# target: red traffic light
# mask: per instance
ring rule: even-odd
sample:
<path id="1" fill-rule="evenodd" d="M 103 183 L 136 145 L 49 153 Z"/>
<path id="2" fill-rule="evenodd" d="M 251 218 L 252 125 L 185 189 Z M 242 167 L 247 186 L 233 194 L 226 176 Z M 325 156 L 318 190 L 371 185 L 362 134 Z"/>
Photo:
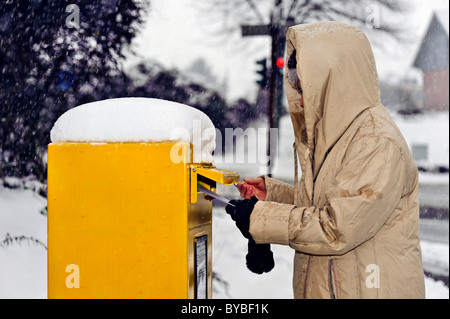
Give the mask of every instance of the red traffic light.
<path id="1" fill-rule="evenodd" d="M 285 62 L 284 58 L 278 58 L 276 61 L 276 63 L 277 67 L 281 68 L 284 67 L 285 63 Z"/>

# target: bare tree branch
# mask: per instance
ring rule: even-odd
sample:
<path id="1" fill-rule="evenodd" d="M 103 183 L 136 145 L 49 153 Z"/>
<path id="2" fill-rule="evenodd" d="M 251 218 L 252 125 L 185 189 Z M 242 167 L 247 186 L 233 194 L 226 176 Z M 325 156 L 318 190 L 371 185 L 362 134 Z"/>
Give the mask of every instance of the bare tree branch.
<path id="1" fill-rule="evenodd" d="M 280 23 L 285 23 L 288 19 L 294 20 L 294 24 L 309 23 L 328 20 L 347 22 L 363 29 L 369 35 L 376 45 L 385 46 L 386 35 L 396 42 L 408 43 L 410 33 L 406 28 L 405 20 L 402 15 L 407 13 L 412 6 L 407 0 L 285 0 L 281 2 L 273 0 L 200 0 L 193 3 L 199 8 L 199 24 L 207 25 L 205 32 L 213 35 L 200 40 L 209 42 L 222 43 L 229 42 L 233 52 L 240 52 L 244 54 L 257 49 L 253 46 L 260 41 L 247 39 L 243 41 L 241 35 L 241 25 L 248 24 L 259 24 L 263 21 L 270 21 L 270 16 L 283 10 L 283 16 L 275 20 Z M 371 12 L 367 10 L 375 6 L 381 13 L 381 23 L 375 27 L 367 27 Z M 248 41 L 252 41 L 252 46 L 248 45 Z"/>
<path id="2" fill-rule="evenodd" d="M 257 7 L 254 3 L 253 0 L 246 0 L 249 5 L 255 13 L 258 19 L 261 23 L 264 23 L 264 18 L 261 13 Z"/>
<path id="3" fill-rule="evenodd" d="M 286 19 L 289 19 L 291 17 L 291 13 L 298 3 L 298 0 L 293 0 L 289 9 L 286 16 Z"/>

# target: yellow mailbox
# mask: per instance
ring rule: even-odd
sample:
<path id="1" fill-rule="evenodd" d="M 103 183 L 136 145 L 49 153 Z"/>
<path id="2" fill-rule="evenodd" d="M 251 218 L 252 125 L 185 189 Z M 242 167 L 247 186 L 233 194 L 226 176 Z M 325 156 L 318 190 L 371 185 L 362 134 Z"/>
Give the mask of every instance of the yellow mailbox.
<path id="1" fill-rule="evenodd" d="M 197 192 L 197 184 L 215 192 L 216 182 L 231 185 L 239 180 L 239 176 L 234 173 L 216 169 L 211 165 L 204 165 L 186 162 L 175 163 L 170 160 L 170 152 L 175 143 L 112 143 L 100 144 L 78 143 L 53 143 L 48 146 L 48 298 L 211 298 L 212 273 L 211 264 L 211 221 L 212 201 L 202 193 Z M 185 143 L 183 152 L 187 154 L 192 146 Z"/>
<path id="2" fill-rule="evenodd" d="M 53 143 L 48 145 L 48 298 L 211 298 L 212 290 L 212 224 L 212 199 L 197 191 L 198 185 L 215 192 L 217 182 L 227 185 L 237 183 L 240 175 L 215 168 L 212 164 L 196 163 L 194 154 L 195 148 L 192 143 L 178 142 L 107 142 L 103 143 L 56 141 L 52 138 Z M 106 117 L 112 113 L 115 117 L 108 120 L 97 116 L 101 111 L 96 105 L 74 110 L 70 117 L 62 118 L 52 131 L 64 135 L 65 131 L 60 129 L 61 125 L 73 124 L 67 131 L 77 136 L 77 128 L 81 133 L 92 128 L 93 133 L 99 133 L 95 126 L 106 122 L 102 131 L 122 129 L 127 116 L 132 112 L 134 124 L 126 128 L 140 138 L 148 127 L 147 122 L 139 122 L 143 111 L 156 108 L 161 115 L 154 122 L 160 121 L 165 116 L 170 120 L 187 122 L 182 113 L 188 107 L 149 99 L 124 99 L 119 101 L 105 101 L 100 107 L 107 107 Z M 197 119 L 201 114 L 203 123 L 209 123 L 202 114 L 189 110 Z M 181 156 L 181 160 L 171 160 L 174 149 Z M 76 119 L 83 112 L 87 113 L 84 117 Z M 145 114 L 147 120 L 152 115 Z"/>

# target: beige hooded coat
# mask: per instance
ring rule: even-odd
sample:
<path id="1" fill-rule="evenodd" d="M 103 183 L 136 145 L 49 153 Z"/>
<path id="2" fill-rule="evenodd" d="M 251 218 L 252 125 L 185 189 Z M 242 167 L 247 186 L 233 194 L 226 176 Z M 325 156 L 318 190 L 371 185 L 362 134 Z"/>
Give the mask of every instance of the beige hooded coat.
<path id="1" fill-rule="evenodd" d="M 284 81 L 295 133 L 296 173 L 297 177 L 297 161 L 301 164 L 302 174 L 300 183 L 294 187 L 265 176 L 267 199 L 257 203 L 251 215 L 250 232 L 256 242 L 288 245 L 295 250 L 293 284 L 294 298 L 424 298 L 424 280 L 419 235 L 418 173 L 405 140 L 380 101 L 379 83 L 374 59 L 370 44 L 363 32 L 344 23 L 326 22 L 291 27 L 287 33 L 287 57 L 296 48 L 297 72 L 303 89 L 304 107 L 300 107 L 300 94 Z"/>

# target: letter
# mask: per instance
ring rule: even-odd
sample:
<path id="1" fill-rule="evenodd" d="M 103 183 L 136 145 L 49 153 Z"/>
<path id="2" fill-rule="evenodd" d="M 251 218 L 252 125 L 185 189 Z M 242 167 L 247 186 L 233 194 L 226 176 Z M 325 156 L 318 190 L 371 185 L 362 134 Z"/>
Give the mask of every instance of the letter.
<path id="1" fill-rule="evenodd" d="M 191 306 L 189 302 L 189 313 L 193 313 L 196 314 L 197 312 L 197 306 L 193 305 L 195 306 Z"/>
<path id="2" fill-rule="evenodd" d="M 190 151 L 189 153 L 190 148 L 182 148 L 190 139 L 190 135 L 187 129 L 183 128 L 176 128 L 171 131 L 170 140 L 180 140 L 180 142 L 174 144 L 170 152 L 170 158 L 173 163 L 177 164 L 184 161 L 189 162 L 190 160 Z"/>
<path id="3" fill-rule="evenodd" d="M 225 163 L 234 163 L 234 155 L 235 145 L 237 142 L 237 136 L 234 140 L 235 135 L 234 134 L 234 130 L 231 128 L 225 128 Z"/>
<path id="4" fill-rule="evenodd" d="M 216 146 L 214 152 L 214 161 L 217 165 L 218 162 L 219 164 L 224 163 L 224 161 L 222 149 L 223 142 L 222 139 L 222 135 L 220 130 L 216 128 L 215 130 L 216 138 Z"/>
<path id="5" fill-rule="evenodd" d="M 70 11 L 70 14 L 66 17 L 65 24 L 66 22 L 66 27 L 70 28 L 74 28 L 78 29 L 80 26 L 80 11 L 79 7 L 75 4 L 69 4 L 66 8 L 65 12 L 69 13 Z"/>
<path id="6" fill-rule="evenodd" d="M 232 307 L 234 306 L 231 304 L 226 304 L 226 313 L 232 313 L 233 311 Z"/>
<path id="7" fill-rule="evenodd" d="M 203 149 L 206 150 L 210 150 L 215 149 L 216 145 L 216 138 L 215 133 L 216 135 L 215 129 L 211 128 L 208 128 L 203 131 L 202 138 L 202 162 L 206 162 L 207 159 L 203 158 L 203 156 L 208 156 L 209 154 L 207 155 L 203 153 Z"/>
<path id="8" fill-rule="evenodd" d="M 202 137 L 201 120 L 196 119 L 198 120 L 193 120 L 192 135 L 192 139 L 191 144 L 192 144 L 194 148 L 193 150 L 193 154 L 199 154 L 196 156 L 200 155 L 200 159 L 201 161 L 202 151 Z"/>
<path id="9" fill-rule="evenodd" d="M 225 128 L 225 143 L 226 163 L 252 163 L 256 163 L 256 153 L 249 153 L 248 150 L 252 148 L 248 145 L 256 145 L 256 134 L 255 129 L 251 128 L 247 128 L 245 131 L 241 128 L 237 128 L 233 129 L 229 128 Z M 245 160 L 245 154 L 247 154 L 247 162 Z M 236 158 L 234 161 L 234 153 L 236 153 Z M 233 142 L 236 137 L 236 143 Z M 240 136 L 243 139 L 239 139 Z M 246 145 L 246 140 L 247 142 L 247 148 Z"/>
<path id="10" fill-rule="evenodd" d="M 266 128 L 258 128 L 258 142 L 257 147 L 258 159 L 258 163 L 261 165 L 266 165 L 269 161 L 269 156 L 267 153 L 267 145 L 266 141 L 267 137 L 267 133 L 268 133 Z M 260 173 L 263 173 L 261 172 L 261 168 L 260 167 Z"/>
<path id="11" fill-rule="evenodd" d="M 367 266 L 365 271 L 369 273 L 370 273 L 367 277 L 365 281 L 366 287 L 370 289 L 374 288 L 378 288 L 380 287 L 379 270 L 379 266 L 375 264 L 371 264 Z"/>
<path id="12" fill-rule="evenodd" d="M 242 304 L 240 305 L 241 307 L 241 313 L 248 313 L 247 304 Z"/>
<path id="13" fill-rule="evenodd" d="M 267 308 L 268 304 L 263 304 L 261 308 L 261 313 L 268 313 L 268 312 Z"/>
<path id="14" fill-rule="evenodd" d="M 371 4 L 366 7 L 365 11 L 370 14 L 367 16 L 366 21 L 366 27 L 370 29 L 377 28 L 381 27 L 380 26 L 380 9 L 378 5 L 374 4 Z"/>
<path id="15" fill-rule="evenodd" d="M 187 306 L 182 306 L 182 308 L 181 313 L 185 313 L 183 314 L 188 313 L 187 308 Z"/>
<path id="16" fill-rule="evenodd" d="M 276 170 L 278 161 L 277 159 L 278 153 L 278 128 L 269 128 L 270 136 L 270 148 L 268 151 L 266 143 L 261 143 L 264 145 L 258 145 L 258 163 L 260 164 L 259 174 L 265 174 L 269 171 L 274 172 Z M 259 141 L 265 141 L 268 139 L 261 137 L 263 133 L 267 135 L 267 129 L 262 128 L 258 129 Z M 260 165 L 268 165 L 268 167 Z"/>
<path id="17" fill-rule="evenodd" d="M 170 151 L 170 157 L 171 161 L 175 164 L 179 164 L 181 162 L 185 163 L 190 161 L 189 160 L 190 156 L 189 147 L 182 147 L 187 144 L 183 142 L 178 142 L 173 145 Z"/>
<path id="18" fill-rule="evenodd" d="M 72 288 L 80 288 L 80 273 L 79 266 L 75 264 L 70 264 L 66 266 L 66 272 L 70 273 L 72 273 L 67 276 L 66 281 L 65 283 L 67 288 L 71 289 Z"/>

